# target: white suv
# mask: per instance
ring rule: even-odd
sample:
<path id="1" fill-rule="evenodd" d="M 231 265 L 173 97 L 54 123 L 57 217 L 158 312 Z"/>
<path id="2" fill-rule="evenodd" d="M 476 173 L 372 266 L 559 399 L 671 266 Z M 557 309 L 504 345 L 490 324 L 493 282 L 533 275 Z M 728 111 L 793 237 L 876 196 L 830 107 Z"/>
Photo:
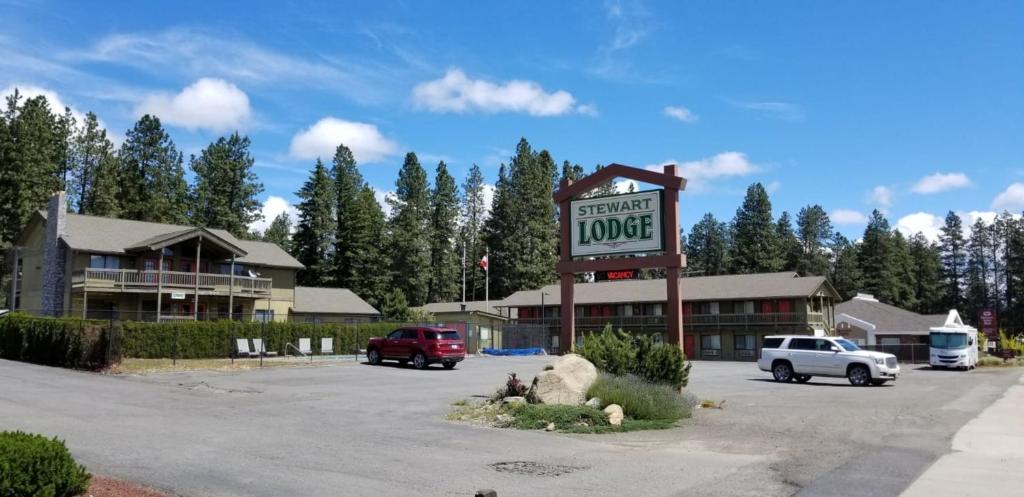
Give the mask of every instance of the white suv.
<path id="1" fill-rule="evenodd" d="M 901 372 L 895 356 L 891 354 L 862 350 L 855 343 L 840 337 L 817 337 L 800 335 L 798 336 L 769 336 L 764 339 L 761 357 L 758 361 L 758 367 L 763 371 L 771 371 L 777 382 L 788 382 L 794 380 L 801 383 L 807 382 L 812 376 L 845 377 L 855 386 L 864 386 L 869 384 L 880 385 L 890 380 L 896 380 Z"/>

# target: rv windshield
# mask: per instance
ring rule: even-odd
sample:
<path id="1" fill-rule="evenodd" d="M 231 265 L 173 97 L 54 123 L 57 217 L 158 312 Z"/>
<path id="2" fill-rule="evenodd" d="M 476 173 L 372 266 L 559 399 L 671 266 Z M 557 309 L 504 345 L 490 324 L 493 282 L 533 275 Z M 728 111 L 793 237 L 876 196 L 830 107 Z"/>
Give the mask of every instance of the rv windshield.
<path id="1" fill-rule="evenodd" d="M 938 333 L 932 332 L 930 335 L 930 345 L 932 348 L 947 349 L 959 349 L 967 347 L 968 343 L 968 336 L 964 333 Z"/>

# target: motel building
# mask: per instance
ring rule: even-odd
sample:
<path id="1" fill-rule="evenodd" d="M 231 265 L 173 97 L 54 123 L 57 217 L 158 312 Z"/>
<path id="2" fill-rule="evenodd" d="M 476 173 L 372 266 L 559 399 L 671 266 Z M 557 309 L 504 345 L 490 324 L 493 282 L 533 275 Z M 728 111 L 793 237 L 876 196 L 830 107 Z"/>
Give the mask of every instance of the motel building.
<path id="1" fill-rule="evenodd" d="M 830 283 L 822 276 L 800 276 L 794 272 L 680 278 L 684 349 L 689 359 L 754 361 L 758 358 L 763 338 L 768 335 L 784 334 L 831 335 L 835 333 L 835 304 L 840 297 Z M 576 345 L 586 340 L 587 334 L 600 331 L 608 324 L 631 333 L 651 335 L 656 342 L 664 341 L 666 334 L 665 310 L 666 284 L 664 279 L 612 279 L 591 283 L 575 283 Z M 563 352 L 564 344 L 559 343 L 560 323 L 560 285 L 549 285 L 537 290 L 516 292 L 500 303 L 513 318 L 503 327 L 503 346 L 507 348 L 541 347 L 552 353 Z M 598 275 L 602 278 L 633 278 L 638 271 L 616 271 Z"/>

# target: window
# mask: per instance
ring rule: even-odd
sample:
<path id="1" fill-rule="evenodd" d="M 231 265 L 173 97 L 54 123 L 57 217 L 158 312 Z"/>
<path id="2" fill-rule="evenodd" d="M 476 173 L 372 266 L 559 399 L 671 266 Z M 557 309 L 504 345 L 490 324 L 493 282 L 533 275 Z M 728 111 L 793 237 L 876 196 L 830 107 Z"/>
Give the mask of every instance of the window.
<path id="1" fill-rule="evenodd" d="M 273 321 L 274 317 L 274 310 L 254 310 L 254 316 L 255 320 L 259 322 L 266 322 Z"/>
<path id="2" fill-rule="evenodd" d="M 754 350 L 755 346 L 755 335 L 735 335 L 735 350 Z"/>
<path id="3" fill-rule="evenodd" d="M 711 302 L 710 305 L 710 314 L 716 315 L 720 313 L 719 302 Z"/>
<path id="4" fill-rule="evenodd" d="M 629 317 L 633 315 L 632 311 L 633 309 L 632 305 L 626 304 L 627 305 L 623 305 L 619 306 L 619 314 L 622 316 Z"/>
<path id="5" fill-rule="evenodd" d="M 117 256 L 109 255 L 91 255 L 90 257 L 89 268 L 94 269 L 120 269 L 120 261 Z"/>
<path id="6" fill-rule="evenodd" d="M 401 338 L 407 340 L 418 340 L 419 336 L 418 331 L 414 329 L 408 329 L 403 331 Z"/>
<path id="7" fill-rule="evenodd" d="M 231 263 L 220 263 L 218 266 L 218 274 L 231 275 Z M 247 275 L 244 265 L 236 263 L 234 267 L 235 271 L 234 272 L 236 276 Z"/>
<path id="8" fill-rule="evenodd" d="M 655 316 L 661 316 L 663 312 L 663 308 L 662 304 L 651 304 L 650 307 L 650 311 L 651 309 L 650 315 Z"/>
<path id="9" fill-rule="evenodd" d="M 754 314 L 754 310 L 755 306 L 754 305 L 754 301 L 746 301 L 744 302 L 743 303 L 743 313 L 746 314 Z"/>
<path id="10" fill-rule="evenodd" d="M 784 340 L 783 338 L 765 338 L 763 343 L 762 348 L 769 349 L 778 349 L 782 344 Z"/>
<path id="11" fill-rule="evenodd" d="M 403 333 L 403 330 L 396 330 L 388 334 L 387 338 L 392 340 L 396 340 L 401 338 Z"/>
<path id="12" fill-rule="evenodd" d="M 886 346 L 900 345 L 900 339 L 895 337 L 888 337 L 886 338 L 881 338 L 881 345 Z"/>
<path id="13" fill-rule="evenodd" d="M 732 301 L 723 301 L 718 304 L 719 306 L 719 314 L 735 314 L 739 306 Z"/>
<path id="14" fill-rule="evenodd" d="M 453 330 L 443 330 L 439 332 L 437 331 L 424 331 L 424 339 L 429 340 L 459 340 L 460 337 L 457 331 Z"/>
<path id="15" fill-rule="evenodd" d="M 824 351 L 830 351 L 833 344 L 829 341 L 824 339 L 802 338 L 796 338 L 791 340 L 789 348 L 799 350 Z"/>
<path id="16" fill-rule="evenodd" d="M 701 340 L 702 356 L 719 356 L 721 349 L 721 335 L 702 335 Z"/>
<path id="17" fill-rule="evenodd" d="M 166 257 L 173 257 L 174 253 L 173 249 L 169 248 L 164 248 L 163 251 L 163 255 Z"/>

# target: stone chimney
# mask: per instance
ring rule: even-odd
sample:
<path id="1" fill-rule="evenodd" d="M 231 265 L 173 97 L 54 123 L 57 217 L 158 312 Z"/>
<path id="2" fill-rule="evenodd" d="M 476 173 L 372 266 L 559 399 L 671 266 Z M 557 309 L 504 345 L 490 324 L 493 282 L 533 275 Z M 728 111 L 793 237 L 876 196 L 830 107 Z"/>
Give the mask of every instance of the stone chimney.
<path id="1" fill-rule="evenodd" d="M 43 254 L 42 295 L 42 307 L 41 311 L 44 315 L 57 316 L 63 314 L 65 289 L 66 249 L 60 239 L 66 234 L 65 230 L 67 211 L 67 199 L 65 191 L 58 191 L 50 198 L 47 205 L 46 238 Z"/>

